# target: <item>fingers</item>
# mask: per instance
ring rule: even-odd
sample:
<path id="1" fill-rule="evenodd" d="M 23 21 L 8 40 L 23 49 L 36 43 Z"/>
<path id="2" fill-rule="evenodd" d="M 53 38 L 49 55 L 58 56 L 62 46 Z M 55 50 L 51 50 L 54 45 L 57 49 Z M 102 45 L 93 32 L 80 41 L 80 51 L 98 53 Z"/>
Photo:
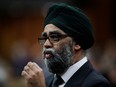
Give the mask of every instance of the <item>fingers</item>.
<path id="1" fill-rule="evenodd" d="M 26 80 L 31 82 L 31 81 L 35 80 L 40 77 L 41 77 L 41 74 L 43 74 L 43 70 L 35 63 L 33 62 L 29 62 L 24 68 L 24 69 L 21 74 Z"/>
<path id="2" fill-rule="evenodd" d="M 42 71 L 42 69 L 34 62 L 30 62 L 26 65 L 33 71 L 37 71 L 36 70 Z"/>
<path id="3" fill-rule="evenodd" d="M 29 62 L 24 68 L 23 72 L 22 70 L 22 75 L 25 79 L 27 81 L 27 85 L 34 85 L 31 87 L 35 87 L 36 84 L 36 87 L 45 87 L 46 86 L 45 83 L 45 79 L 43 71 L 37 64 L 33 62 Z"/>
<path id="4" fill-rule="evenodd" d="M 25 79 L 28 80 L 30 79 L 30 75 L 26 72 L 24 71 L 23 70 L 21 75 L 24 76 Z"/>

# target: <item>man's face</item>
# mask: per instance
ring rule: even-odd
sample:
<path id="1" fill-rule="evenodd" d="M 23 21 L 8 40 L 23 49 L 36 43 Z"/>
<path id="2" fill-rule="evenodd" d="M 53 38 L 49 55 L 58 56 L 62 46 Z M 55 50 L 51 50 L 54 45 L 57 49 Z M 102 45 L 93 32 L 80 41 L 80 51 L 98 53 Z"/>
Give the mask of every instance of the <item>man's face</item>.
<path id="1" fill-rule="evenodd" d="M 49 25 L 46 25 L 43 34 L 42 32 L 42 37 L 45 38 L 46 38 L 43 42 L 43 57 L 45 61 L 45 63 L 47 66 L 50 72 L 58 74 L 63 74 L 68 68 L 72 63 L 72 58 L 74 53 L 73 50 L 73 43 L 72 38 L 68 36 L 60 29 L 52 24 L 47 24 Z"/>

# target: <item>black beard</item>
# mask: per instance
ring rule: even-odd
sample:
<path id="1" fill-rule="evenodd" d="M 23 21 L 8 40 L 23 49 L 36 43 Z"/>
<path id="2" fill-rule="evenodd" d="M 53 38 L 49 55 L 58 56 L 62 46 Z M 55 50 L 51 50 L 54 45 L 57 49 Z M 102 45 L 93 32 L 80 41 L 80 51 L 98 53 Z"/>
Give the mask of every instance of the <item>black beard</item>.
<path id="1" fill-rule="evenodd" d="M 69 67 L 72 63 L 72 59 L 73 53 L 71 46 L 67 45 L 62 48 L 61 52 L 59 52 L 59 53 L 54 50 L 55 49 L 50 48 L 44 51 L 51 51 L 51 52 L 53 56 L 54 57 L 49 59 L 43 58 L 45 59 L 45 63 L 49 70 L 51 72 L 55 74 L 60 74 L 60 75 L 64 73 Z"/>

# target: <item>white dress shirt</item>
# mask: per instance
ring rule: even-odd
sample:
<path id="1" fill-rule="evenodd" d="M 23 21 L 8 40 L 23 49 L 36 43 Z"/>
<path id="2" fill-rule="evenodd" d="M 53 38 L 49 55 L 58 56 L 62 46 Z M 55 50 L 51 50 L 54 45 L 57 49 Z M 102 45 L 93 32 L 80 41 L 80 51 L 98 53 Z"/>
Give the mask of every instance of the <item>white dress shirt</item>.
<path id="1" fill-rule="evenodd" d="M 68 68 L 68 69 L 61 77 L 64 81 L 65 82 L 61 85 L 58 86 L 60 87 L 64 87 L 64 86 L 67 82 L 78 69 L 87 62 L 87 57 L 85 57 L 83 58 L 79 61 Z"/>

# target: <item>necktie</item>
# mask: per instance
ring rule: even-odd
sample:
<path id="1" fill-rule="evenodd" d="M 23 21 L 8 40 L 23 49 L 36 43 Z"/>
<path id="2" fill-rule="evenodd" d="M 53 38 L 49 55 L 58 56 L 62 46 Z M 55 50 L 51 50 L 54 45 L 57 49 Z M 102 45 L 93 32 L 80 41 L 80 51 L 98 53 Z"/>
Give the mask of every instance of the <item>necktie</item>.
<path id="1" fill-rule="evenodd" d="M 64 81 L 63 80 L 59 75 L 56 75 L 54 78 L 52 85 L 52 87 L 57 87 L 62 84 L 63 84 Z"/>

